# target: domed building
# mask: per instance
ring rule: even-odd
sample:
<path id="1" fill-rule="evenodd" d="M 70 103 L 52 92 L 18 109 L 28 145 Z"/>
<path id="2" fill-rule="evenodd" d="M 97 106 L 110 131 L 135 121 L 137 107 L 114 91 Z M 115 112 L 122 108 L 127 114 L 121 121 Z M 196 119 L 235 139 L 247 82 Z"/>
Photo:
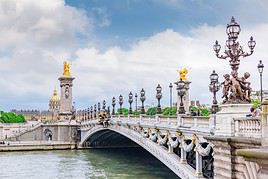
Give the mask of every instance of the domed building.
<path id="1" fill-rule="evenodd" d="M 49 102 L 49 112 L 53 113 L 52 114 L 51 117 L 52 119 L 50 120 L 53 120 L 57 119 L 58 114 L 60 107 L 60 98 L 58 94 L 56 87 L 53 92 L 53 94 L 50 99 Z"/>

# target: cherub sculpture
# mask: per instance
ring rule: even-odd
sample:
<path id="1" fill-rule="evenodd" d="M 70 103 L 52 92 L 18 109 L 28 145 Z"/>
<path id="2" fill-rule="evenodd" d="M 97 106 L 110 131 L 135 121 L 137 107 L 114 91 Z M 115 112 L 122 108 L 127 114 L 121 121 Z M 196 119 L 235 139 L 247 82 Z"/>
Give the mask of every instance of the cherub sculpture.
<path id="1" fill-rule="evenodd" d="M 242 89 L 240 83 L 240 79 L 238 77 L 238 73 L 236 71 L 232 71 L 231 75 L 232 75 L 231 83 L 232 83 L 231 87 L 231 91 L 230 100 L 233 102 L 244 101 L 244 97 Z"/>
<path id="2" fill-rule="evenodd" d="M 243 77 L 239 78 L 238 80 L 240 84 L 242 91 L 243 89 L 243 95 L 245 96 L 243 96 L 246 101 L 250 102 L 250 100 L 251 90 L 252 90 L 250 86 L 251 83 L 247 81 L 246 80 L 250 77 L 250 73 L 246 72 L 245 72 Z"/>
<path id="3" fill-rule="evenodd" d="M 222 86 L 223 84 L 223 94 L 222 98 L 224 98 L 223 104 L 224 103 L 228 101 L 228 96 L 231 85 L 230 75 L 229 74 L 225 74 L 224 76 L 223 74 L 224 80 L 225 78 L 224 82 L 221 83 Z"/>

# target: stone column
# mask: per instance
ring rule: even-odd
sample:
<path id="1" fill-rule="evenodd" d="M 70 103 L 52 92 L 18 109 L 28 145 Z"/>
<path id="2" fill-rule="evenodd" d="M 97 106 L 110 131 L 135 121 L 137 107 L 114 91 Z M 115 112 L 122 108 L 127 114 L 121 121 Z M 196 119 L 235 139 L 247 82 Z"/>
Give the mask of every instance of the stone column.
<path id="1" fill-rule="evenodd" d="M 171 147 L 170 143 L 168 146 L 168 153 L 173 153 L 173 147 Z"/>
<path id="2" fill-rule="evenodd" d="M 195 172 L 196 176 L 202 176 L 202 157 L 198 152 L 197 150 L 196 153 L 196 174 Z"/>
<path id="3" fill-rule="evenodd" d="M 181 149 L 181 163 L 185 163 L 186 161 L 186 152 L 183 148 L 182 145 L 180 149 Z M 182 140 L 183 140 L 183 139 L 182 138 Z"/>
<path id="4" fill-rule="evenodd" d="M 3 131 L 3 127 L 0 123 L 0 140 L 3 140 L 4 138 Z"/>
<path id="5" fill-rule="evenodd" d="M 189 112 L 189 107 L 190 103 L 189 96 L 189 86 L 191 82 L 189 81 L 183 81 L 185 82 L 186 92 L 183 98 L 184 109 L 185 109 L 187 115 Z M 178 94 L 177 92 L 177 114 L 180 106 L 180 102 L 181 100 L 179 95 Z M 174 84 L 178 85 L 178 81 L 174 83 Z"/>
<path id="6" fill-rule="evenodd" d="M 268 100 L 265 100 L 263 103 L 262 110 L 262 114 L 261 129 L 262 134 L 261 141 L 263 147 L 268 147 L 268 121 L 267 117 L 268 111 Z"/>
<path id="7" fill-rule="evenodd" d="M 60 105 L 60 109 L 59 114 L 60 120 L 71 120 L 72 114 L 72 86 L 73 86 L 72 82 L 75 78 L 73 77 L 63 76 L 59 78 L 61 91 Z"/>

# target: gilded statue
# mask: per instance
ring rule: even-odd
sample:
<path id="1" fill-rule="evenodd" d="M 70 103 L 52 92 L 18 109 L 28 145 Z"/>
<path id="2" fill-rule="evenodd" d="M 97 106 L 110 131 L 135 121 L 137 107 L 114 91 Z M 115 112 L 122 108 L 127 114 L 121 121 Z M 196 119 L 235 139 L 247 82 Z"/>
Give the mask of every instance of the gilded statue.
<path id="1" fill-rule="evenodd" d="M 188 74 L 188 70 L 185 68 L 183 68 L 183 69 L 179 71 L 179 80 L 186 81 L 187 81 L 186 75 Z"/>
<path id="2" fill-rule="evenodd" d="M 66 60 L 64 63 L 64 69 L 63 76 L 70 77 L 71 76 L 70 69 L 70 65 Z"/>

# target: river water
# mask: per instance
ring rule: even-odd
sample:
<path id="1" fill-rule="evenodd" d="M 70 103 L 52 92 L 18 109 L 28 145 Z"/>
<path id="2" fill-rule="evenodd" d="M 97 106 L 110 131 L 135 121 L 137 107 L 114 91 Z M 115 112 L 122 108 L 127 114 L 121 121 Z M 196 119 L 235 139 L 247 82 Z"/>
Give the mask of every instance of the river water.
<path id="1" fill-rule="evenodd" d="M 71 178 L 78 179 L 90 178 L 95 179 L 151 179 L 176 179 L 177 177 L 173 172 L 166 167 L 159 161 L 143 149 L 139 148 L 129 148 L 127 149 L 100 149 L 78 150 L 45 151 L 21 152 L 10 152 L 8 153 L 4 152 L 0 153 L 0 179 L 67 179 Z"/>

